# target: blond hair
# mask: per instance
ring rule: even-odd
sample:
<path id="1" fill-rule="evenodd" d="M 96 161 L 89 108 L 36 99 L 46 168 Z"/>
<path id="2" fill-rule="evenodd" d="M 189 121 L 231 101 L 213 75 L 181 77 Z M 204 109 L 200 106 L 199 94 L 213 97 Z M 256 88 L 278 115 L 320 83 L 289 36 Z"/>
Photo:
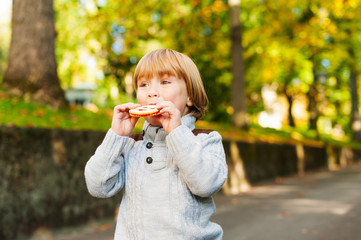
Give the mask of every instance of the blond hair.
<path id="1" fill-rule="evenodd" d="M 150 52 L 141 58 L 135 70 L 134 79 L 135 88 L 137 89 L 137 83 L 140 78 L 144 78 L 149 79 L 155 76 L 160 77 L 166 74 L 185 80 L 188 95 L 192 101 L 193 105 L 190 109 L 190 114 L 198 119 L 202 118 L 204 115 L 208 104 L 208 100 L 199 71 L 194 62 L 186 55 L 170 49 L 159 49 Z"/>

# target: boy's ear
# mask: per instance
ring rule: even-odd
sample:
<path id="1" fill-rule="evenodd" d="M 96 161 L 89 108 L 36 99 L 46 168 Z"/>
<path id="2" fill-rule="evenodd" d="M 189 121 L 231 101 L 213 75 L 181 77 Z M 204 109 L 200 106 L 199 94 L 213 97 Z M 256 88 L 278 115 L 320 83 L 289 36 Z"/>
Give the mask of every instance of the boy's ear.
<path id="1" fill-rule="evenodd" d="M 187 99 L 187 101 L 186 105 L 189 107 L 193 106 L 193 103 L 191 99 L 190 98 L 189 96 Z"/>

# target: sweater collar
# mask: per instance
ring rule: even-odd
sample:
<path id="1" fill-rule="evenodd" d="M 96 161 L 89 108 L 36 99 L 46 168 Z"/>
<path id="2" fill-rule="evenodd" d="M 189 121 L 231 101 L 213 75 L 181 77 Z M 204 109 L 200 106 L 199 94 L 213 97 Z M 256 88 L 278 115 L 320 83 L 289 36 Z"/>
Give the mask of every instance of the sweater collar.
<path id="1" fill-rule="evenodd" d="M 167 134 L 163 128 L 161 127 L 152 126 L 148 121 L 145 121 L 145 122 L 143 126 L 143 131 L 144 139 L 147 139 L 153 141 L 164 141 Z M 193 130 L 195 127 L 196 118 L 192 116 L 189 113 L 181 118 L 182 124 L 189 128 L 191 130 Z"/>

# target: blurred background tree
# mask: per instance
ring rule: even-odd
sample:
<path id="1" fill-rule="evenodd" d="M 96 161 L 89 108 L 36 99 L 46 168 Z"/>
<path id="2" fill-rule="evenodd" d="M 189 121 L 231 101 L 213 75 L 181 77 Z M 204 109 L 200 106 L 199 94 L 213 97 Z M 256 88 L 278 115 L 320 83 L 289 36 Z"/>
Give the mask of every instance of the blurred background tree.
<path id="1" fill-rule="evenodd" d="M 240 19 L 240 0 L 229 0 L 230 17 L 230 21 L 232 49 L 232 73 L 233 75 L 231 87 L 231 93 L 233 113 L 232 122 L 234 126 L 246 129 L 248 127 L 247 106 L 247 102 L 245 89 L 244 66 L 243 56 L 242 35 L 242 25 Z"/>
<path id="2" fill-rule="evenodd" d="M 57 66 L 55 56 L 55 39 L 56 35 L 54 23 L 53 0 L 27 1 L 13 0 L 11 41 L 8 60 L 8 64 L 3 83 L 5 87 L 11 89 L 13 93 L 39 102 L 46 103 L 56 108 L 58 108 L 65 105 L 65 99 L 64 94 L 60 86 L 57 70 Z"/>

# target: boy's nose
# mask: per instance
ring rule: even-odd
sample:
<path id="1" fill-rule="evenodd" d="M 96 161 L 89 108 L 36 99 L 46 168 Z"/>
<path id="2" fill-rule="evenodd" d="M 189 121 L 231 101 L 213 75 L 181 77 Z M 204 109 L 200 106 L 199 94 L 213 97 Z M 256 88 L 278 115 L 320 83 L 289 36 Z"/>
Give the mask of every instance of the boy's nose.
<path id="1" fill-rule="evenodd" d="M 149 97 L 159 97 L 159 91 L 156 87 L 152 87 L 149 89 L 148 96 Z"/>

